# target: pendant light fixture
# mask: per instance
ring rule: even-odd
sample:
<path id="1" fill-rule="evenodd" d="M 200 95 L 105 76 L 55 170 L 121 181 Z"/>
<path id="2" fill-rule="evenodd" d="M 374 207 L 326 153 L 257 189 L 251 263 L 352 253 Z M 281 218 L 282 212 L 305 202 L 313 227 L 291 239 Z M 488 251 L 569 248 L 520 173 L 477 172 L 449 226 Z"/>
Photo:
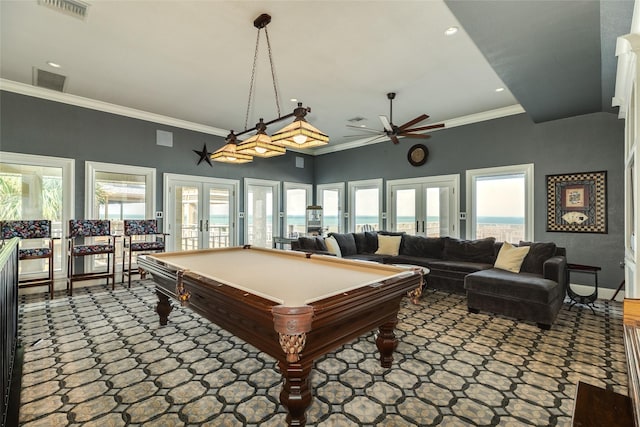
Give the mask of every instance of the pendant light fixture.
<path id="1" fill-rule="evenodd" d="M 327 144 L 329 141 L 329 137 L 311 125 L 305 119 L 305 115 L 312 110 L 299 103 L 292 113 L 281 116 L 278 90 L 277 86 L 270 42 L 267 27 L 271 20 L 271 16 L 267 14 L 262 14 L 254 20 L 253 24 L 258 30 L 249 90 L 249 94 L 245 119 L 245 130 L 236 134 L 232 130 L 226 139 L 226 144 L 211 155 L 211 160 L 236 164 L 250 162 L 254 156 L 261 157 L 271 157 L 286 154 L 286 146 L 302 149 Z M 278 118 L 265 122 L 262 118 L 253 128 L 247 129 L 249 114 L 254 93 L 256 67 L 260 41 L 260 33 L 264 29 L 268 52 Z M 272 124 L 291 117 L 295 117 L 292 123 L 279 131 L 271 138 L 266 131 L 268 126 Z M 237 137 L 254 131 L 257 133 L 243 142 L 238 142 Z"/>

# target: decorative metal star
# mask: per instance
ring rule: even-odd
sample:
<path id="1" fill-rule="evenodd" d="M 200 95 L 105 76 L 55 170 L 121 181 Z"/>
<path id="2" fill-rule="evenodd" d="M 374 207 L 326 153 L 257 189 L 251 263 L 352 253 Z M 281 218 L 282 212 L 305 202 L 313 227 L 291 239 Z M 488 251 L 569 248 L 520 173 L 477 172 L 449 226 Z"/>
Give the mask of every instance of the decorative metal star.
<path id="1" fill-rule="evenodd" d="M 202 161 L 206 161 L 209 165 L 209 166 L 213 166 L 211 162 L 210 155 L 213 153 L 208 152 L 207 149 L 206 144 L 204 144 L 203 147 L 202 151 L 195 150 L 191 150 L 200 156 L 200 158 L 198 161 L 197 165 L 199 165 Z"/>

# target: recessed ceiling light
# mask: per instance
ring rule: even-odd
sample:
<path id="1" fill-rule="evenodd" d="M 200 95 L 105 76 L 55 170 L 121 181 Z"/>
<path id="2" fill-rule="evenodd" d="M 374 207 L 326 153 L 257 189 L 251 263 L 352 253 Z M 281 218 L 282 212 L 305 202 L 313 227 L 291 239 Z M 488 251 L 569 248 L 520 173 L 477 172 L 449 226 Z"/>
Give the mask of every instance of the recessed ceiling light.
<path id="1" fill-rule="evenodd" d="M 496 88 L 495 91 L 496 92 L 501 92 L 505 90 L 505 88 L 503 87 L 498 87 L 500 88 Z"/>
<path id="2" fill-rule="evenodd" d="M 295 98 L 291 98 L 290 101 L 292 102 L 296 102 L 299 101 Z"/>
<path id="3" fill-rule="evenodd" d="M 48 65 L 55 68 L 61 68 L 61 65 L 57 63 L 52 61 L 48 61 L 47 64 Z"/>
<path id="4" fill-rule="evenodd" d="M 451 26 L 445 30 L 445 35 L 450 36 L 451 36 L 457 33 L 459 29 L 457 26 Z"/>

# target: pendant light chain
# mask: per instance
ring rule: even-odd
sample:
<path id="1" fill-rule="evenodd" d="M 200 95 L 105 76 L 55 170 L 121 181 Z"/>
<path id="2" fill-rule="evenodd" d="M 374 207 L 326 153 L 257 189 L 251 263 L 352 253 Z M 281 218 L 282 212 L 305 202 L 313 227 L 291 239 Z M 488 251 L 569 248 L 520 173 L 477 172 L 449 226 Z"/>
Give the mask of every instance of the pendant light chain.
<path id="1" fill-rule="evenodd" d="M 272 51 L 269 37 L 267 27 L 264 28 L 267 44 L 269 61 L 270 63 L 272 78 L 276 104 L 277 112 L 277 117 L 281 117 L 280 103 L 279 98 L 277 87 L 275 71 L 272 55 Z"/>
<path id="2" fill-rule="evenodd" d="M 245 118 L 244 130 L 248 130 L 248 122 L 251 104 L 255 83 L 255 77 L 257 61 L 259 49 L 260 37 L 260 30 L 257 34 L 256 44 L 253 63 L 249 90 L 248 103 Z"/>

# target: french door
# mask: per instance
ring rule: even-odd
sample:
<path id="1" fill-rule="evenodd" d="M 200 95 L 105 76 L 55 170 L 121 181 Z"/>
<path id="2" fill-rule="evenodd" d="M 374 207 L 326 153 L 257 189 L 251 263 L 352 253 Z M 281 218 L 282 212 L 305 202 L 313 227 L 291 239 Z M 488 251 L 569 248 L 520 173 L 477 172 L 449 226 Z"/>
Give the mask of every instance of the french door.
<path id="1" fill-rule="evenodd" d="M 459 208 L 458 195 L 459 179 L 458 175 L 446 175 L 448 176 L 428 177 L 415 179 L 395 180 L 387 182 L 387 210 L 390 214 L 389 225 L 391 230 L 404 232 L 411 235 L 418 235 L 432 237 L 450 236 L 455 237 L 459 236 L 459 226 L 458 222 Z"/>
<path id="2" fill-rule="evenodd" d="M 236 217 L 237 205 L 238 181 L 221 179 L 169 174 L 165 174 L 164 179 L 165 183 L 164 210 L 167 214 L 166 221 L 166 231 L 169 235 L 167 241 L 169 250 L 180 251 L 233 246 L 237 244 L 237 221 Z"/>
<path id="3" fill-rule="evenodd" d="M 244 232 L 244 243 L 260 247 L 270 248 L 273 247 L 273 236 L 280 236 L 279 224 L 280 188 L 280 182 L 258 179 L 244 178 L 244 204 L 246 212 Z"/>

